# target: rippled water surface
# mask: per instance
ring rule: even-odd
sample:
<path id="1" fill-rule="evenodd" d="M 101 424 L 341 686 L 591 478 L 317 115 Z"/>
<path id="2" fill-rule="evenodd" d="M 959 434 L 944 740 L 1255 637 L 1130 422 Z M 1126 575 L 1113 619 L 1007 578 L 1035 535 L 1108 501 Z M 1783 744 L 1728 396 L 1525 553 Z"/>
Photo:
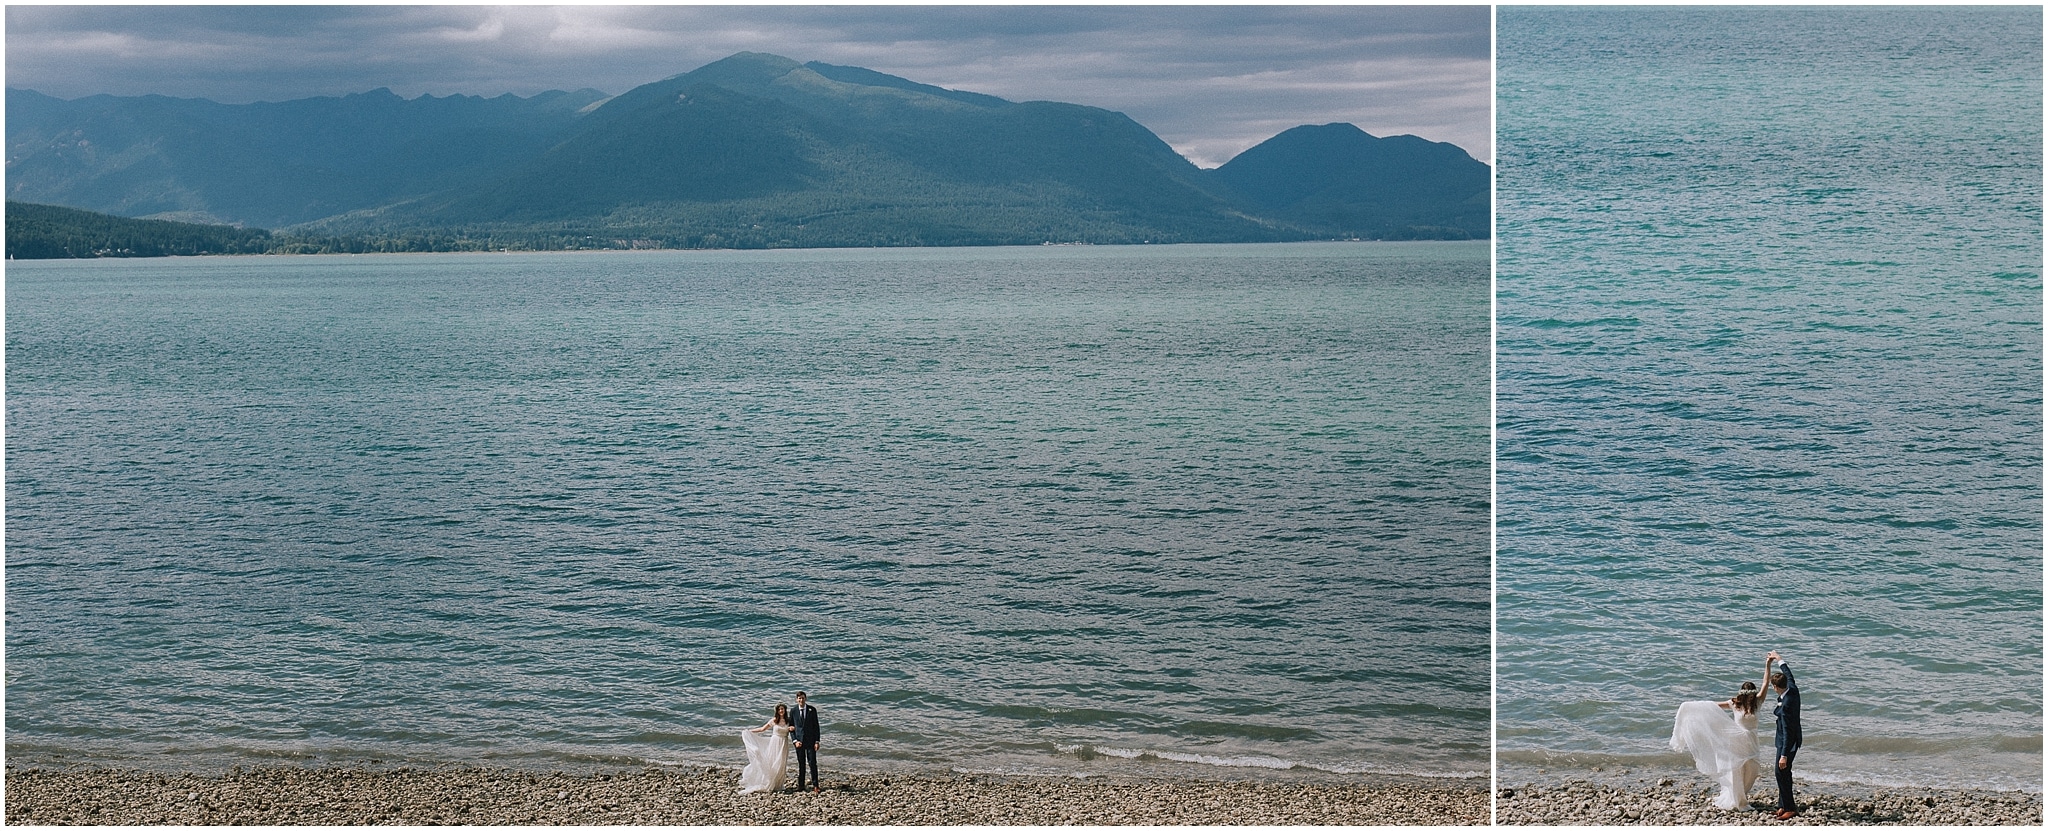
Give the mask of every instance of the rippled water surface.
<path id="1" fill-rule="evenodd" d="M 826 718 L 826 768 L 913 765 L 1004 771 L 1484 774 L 1488 750 L 1488 248 L 1482 244 L 1419 244 L 254 258 L 8 264 L 7 274 L 7 738 L 10 764 L 83 758 L 169 765 L 379 759 L 527 764 L 741 762 L 736 732 L 806 687 Z"/>
<path id="2" fill-rule="evenodd" d="M 1801 777 L 2039 789 L 2042 775 L 2041 16 L 2040 9 L 1503 9 L 1499 13 L 1499 737 L 1502 761 L 1553 768 L 1686 763 L 1664 746 L 1680 700 L 1727 698 L 1775 647 L 1800 671 L 1805 712 Z"/>

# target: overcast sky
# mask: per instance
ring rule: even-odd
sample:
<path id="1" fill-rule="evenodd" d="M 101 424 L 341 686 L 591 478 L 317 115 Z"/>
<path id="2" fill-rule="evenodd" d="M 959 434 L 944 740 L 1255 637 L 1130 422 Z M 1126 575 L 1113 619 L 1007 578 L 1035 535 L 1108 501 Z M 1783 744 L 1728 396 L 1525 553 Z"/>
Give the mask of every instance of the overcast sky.
<path id="1" fill-rule="evenodd" d="M 403 96 L 518 93 L 590 87 L 615 94 L 745 50 L 869 68 L 925 83 L 1022 100 L 1062 100 L 1125 112 L 1201 166 L 1212 167 L 1285 128 L 1348 121 L 1377 136 L 1410 134 L 1458 145 L 1482 161 L 1492 162 L 1490 15 L 1486 7 L 1193 7 L 559 6 L 149 7 L 8 5 L 6 15 L 6 84 L 61 97 L 156 94 L 239 103 L 346 94 L 387 87 Z"/>

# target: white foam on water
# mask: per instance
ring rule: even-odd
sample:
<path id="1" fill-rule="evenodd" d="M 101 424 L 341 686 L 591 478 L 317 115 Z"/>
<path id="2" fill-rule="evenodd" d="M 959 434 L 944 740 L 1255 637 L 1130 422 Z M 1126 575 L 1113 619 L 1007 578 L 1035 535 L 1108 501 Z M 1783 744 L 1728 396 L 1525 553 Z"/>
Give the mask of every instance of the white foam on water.
<path id="1" fill-rule="evenodd" d="M 1810 745 L 1800 754 L 1794 773 L 1795 783 L 1806 783 L 1886 788 L 1933 788 L 2041 793 L 2038 757 L 2027 759 L 2023 753 L 1986 759 L 1980 756 L 1946 756 L 1947 770 L 1931 773 L 1926 757 L 1873 754 L 1844 754 L 1819 751 Z M 1636 775 L 1669 775 L 1682 779 L 1693 775 L 1691 761 L 1682 755 L 1644 754 L 1557 753 L 1526 750 L 1500 753 L 1503 781 L 1566 779 L 1606 779 Z M 1760 763 L 1768 763 L 1769 745 L 1765 745 Z M 1770 777 L 1768 768 L 1762 781 L 1767 787 Z"/>
<path id="2" fill-rule="evenodd" d="M 1055 749 L 1062 753 L 1087 754 L 1134 760 L 1148 758 L 1158 760 L 1227 768 L 1256 768 L 1276 770 L 1309 770 L 1344 775 L 1377 774 L 1443 779 L 1475 779 L 1490 776 L 1486 771 L 1425 771 L 1382 766 L 1360 766 L 1333 764 L 1320 764 L 1261 755 L 1222 756 L 1169 750 L 1105 747 L 1082 745 L 1056 745 Z"/>
<path id="3" fill-rule="evenodd" d="M 648 764 L 666 767 L 700 767 L 713 769 L 733 771 L 742 769 L 738 766 L 727 764 L 697 761 L 681 761 L 661 759 L 643 756 L 642 761 Z"/>
<path id="4" fill-rule="evenodd" d="M 2037 778 L 2030 779 L 2022 775 L 2002 775 L 1997 771 L 1979 770 L 1967 775 L 1929 776 L 1902 766 L 1892 770 L 1885 770 L 1868 767 L 1853 769 L 1795 769 L 1795 785 L 1800 780 L 1829 784 L 1862 785 L 1886 788 L 1953 788 L 1974 790 L 2042 792 L 2042 781 Z"/>

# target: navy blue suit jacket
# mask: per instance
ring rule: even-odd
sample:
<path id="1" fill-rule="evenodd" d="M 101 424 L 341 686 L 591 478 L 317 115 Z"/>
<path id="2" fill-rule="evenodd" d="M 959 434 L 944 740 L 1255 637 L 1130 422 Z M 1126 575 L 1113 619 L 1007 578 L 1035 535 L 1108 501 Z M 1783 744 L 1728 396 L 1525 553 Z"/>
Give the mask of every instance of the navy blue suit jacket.
<path id="1" fill-rule="evenodd" d="M 792 728 L 790 737 L 791 741 L 809 744 L 818 743 L 820 731 L 817 712 L 814 706 L 806 704 L 791 713 Z"/>
<path id="2" fill-rule="evenodd" d="M 1777 755 L 1783 757 L 1793 755 L 1801 747 L 1802 735 L 1799 718 L 1800 696 L 1798 686 L 1788 665 L 1780 661 L 1778 668 L 1786 678 L 1786 688 L 1779 696 L 1779 700 L 1774 712 L 1776 720 L 1776 732 L 1775 736 Z"/>

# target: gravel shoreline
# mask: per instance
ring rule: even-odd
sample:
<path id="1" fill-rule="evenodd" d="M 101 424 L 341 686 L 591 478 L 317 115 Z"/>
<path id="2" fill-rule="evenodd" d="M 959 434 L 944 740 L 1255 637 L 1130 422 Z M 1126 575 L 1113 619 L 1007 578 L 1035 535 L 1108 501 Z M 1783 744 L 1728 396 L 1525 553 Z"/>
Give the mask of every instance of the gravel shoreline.
<path id="1" fill-rule="evenodd" d="M 926 774 L 854 774 L 828 779 L 824 793 L 736 794 L 737 772 L 728 769 L 663 767 L 583 774 L 479 768 L 256 767 L 214 775 L 96 767 L 42 769 L 6 767 L 6 822 L 10 824 L 177 825 L 256 824 L 297 825 L 755 825 L 759 824 L 1070 825 L 1401 825 L 1488 824 L 1488 797 L 1483 785 L 1385 780 L 1357 784 L 1238 782 L 1107 777 L 1072 778 Z"/>
<path id="2" fill-rule="evenodd" d="M 1776 808 L 1776 792 L 1766 779 L 1750 792 L 1751 810 L 1722 811 L 1710 805 L 1715 787 L 1700 777 L 1676 776 L 1633 782 L 1571 780 L 1500 787 L 1496 795 L 1499 825 L 2023 825 L 2039 827 L 2043 824 L 2042 794 L 2026 792 L 1860 786 L 1834 783 L 1798 784 L 1795 790 L 1803 814 L 1784 823 L 1772 818 Z"/>

